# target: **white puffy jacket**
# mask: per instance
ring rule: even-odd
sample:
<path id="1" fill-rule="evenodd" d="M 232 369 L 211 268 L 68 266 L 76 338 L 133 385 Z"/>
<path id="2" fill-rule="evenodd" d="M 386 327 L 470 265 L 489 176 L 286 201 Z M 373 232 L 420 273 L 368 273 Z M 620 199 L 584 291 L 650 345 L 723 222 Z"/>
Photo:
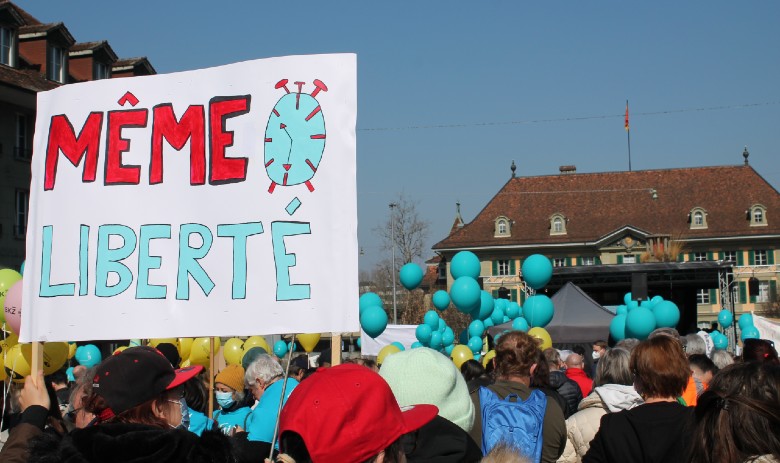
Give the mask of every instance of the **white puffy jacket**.
<path id="1" fill-rule="evenodd" d="M 599 429 L 601 417 L 607 413 L 634 408 L 644 402 L 632 386 L 613 384 L 607 384 L 596 388 L 580 402 L 577 412 L 566 420 L 567 436 L 566 448 L 557 463 L 580 463 L 582 458 L 589 449 L 590 443 Z"/>

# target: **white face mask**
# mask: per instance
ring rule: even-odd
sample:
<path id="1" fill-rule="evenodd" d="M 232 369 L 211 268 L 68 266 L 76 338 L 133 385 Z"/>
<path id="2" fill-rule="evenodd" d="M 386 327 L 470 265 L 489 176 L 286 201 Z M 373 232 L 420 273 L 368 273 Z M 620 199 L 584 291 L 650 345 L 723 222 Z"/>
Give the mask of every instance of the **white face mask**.
<path id="1" fill-rule="evenodd" d="M 593 350 L 592 355 L 593 360 L 598 360 L 600 357 L 600 352 L 594 351 Z"/>

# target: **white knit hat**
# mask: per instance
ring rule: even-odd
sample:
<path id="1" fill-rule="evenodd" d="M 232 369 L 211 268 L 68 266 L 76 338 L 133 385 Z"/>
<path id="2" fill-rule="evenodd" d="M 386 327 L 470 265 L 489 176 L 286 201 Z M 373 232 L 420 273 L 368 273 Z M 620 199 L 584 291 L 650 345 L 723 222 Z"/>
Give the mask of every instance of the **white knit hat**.
<path id="1" fill-rule="evenodd" d="M 450 358 L 430 348 L 420 347 L 396 353 L 386 358 L 381 367 L 380 374 L 389 384 L 400 407 L 419 404 L 432 404 L 438 407 L 440 416 L 454 423 L 467 432 L 473 427 L 475 410 L 465 380 Z"/>

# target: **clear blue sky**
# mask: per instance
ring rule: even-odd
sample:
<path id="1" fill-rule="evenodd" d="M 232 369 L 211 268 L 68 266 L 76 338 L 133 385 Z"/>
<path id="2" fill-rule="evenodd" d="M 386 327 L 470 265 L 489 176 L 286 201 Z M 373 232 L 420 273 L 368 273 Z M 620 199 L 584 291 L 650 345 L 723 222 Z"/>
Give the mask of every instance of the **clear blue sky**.
<path id="1" fill-rule="evenodd" d="M 147 56 L 159 73 L 196 69 L 252 59 L 293 54 L 355 52 L 358 56 L 358 210 L 361 269 L 368 269 L 382 257 L 374 228 L 388 218 L 388 204 L 402 192 L 418 202 L 419 213 L 431 223 L 429 246 L 446 236 L 454 218 L 456 200 L 461 202 L 464 219 L 469 222 L 510 177 L 510 163 L 515 160 L 518 175 L 556 174 L 560 165 L 575 164 L 579 172 L 628 170 L 627 151 L 623 119 L 626 99 L 630 100 L 632 166 L 634 170 L 743 163 L 741 152 L 747 144 L 752 166 L 778 189 L 780 179 L 780 1 L 595 2 L 445 1 L 383 1 L 278 2 L 262 1 L 142 1 L 130 3 L 78 0 L 44 2 L 24 0 L 15 2 L 43 22 L 64 22 L 77 41 L 107 40 L 120 57 Z"/>

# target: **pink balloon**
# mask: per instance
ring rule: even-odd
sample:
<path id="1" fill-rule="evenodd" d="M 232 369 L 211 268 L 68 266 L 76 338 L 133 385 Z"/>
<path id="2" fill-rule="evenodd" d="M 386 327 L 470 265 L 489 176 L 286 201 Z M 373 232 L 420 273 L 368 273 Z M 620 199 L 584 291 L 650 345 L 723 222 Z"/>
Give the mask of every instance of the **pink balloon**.
<path id="1" fill-rule="evenodd" d="M 22 287 L 23 280 L 19 280 L 9 289 L 4 302 L 4 311 L 6 322 L 10 327 L 14 333 L 19 334 L 19 332 L 21 321 L 22 297 Z"/>

